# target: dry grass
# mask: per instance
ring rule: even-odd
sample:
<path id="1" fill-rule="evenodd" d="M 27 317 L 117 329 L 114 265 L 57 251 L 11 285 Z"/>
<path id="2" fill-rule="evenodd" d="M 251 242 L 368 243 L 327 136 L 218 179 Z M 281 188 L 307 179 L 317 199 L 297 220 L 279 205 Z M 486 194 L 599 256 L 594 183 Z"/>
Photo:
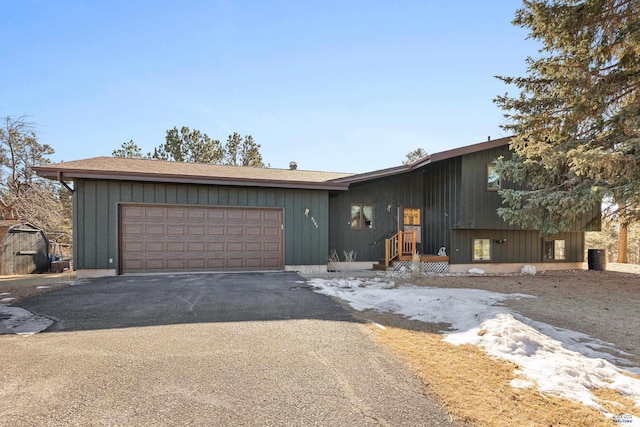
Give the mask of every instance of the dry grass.
<path id="1" fill-rule="evenodd" d="M 535 388 L 515 389 L 510 384 L 511 379 L 518 378 L 514 372 L 518 367 L 510 362 L 493 359 L 478 347 L 469 345 L 456 346 L 448 343 L 438 334 L 395 328 L 380 329 L 372 327 L 378 340 L 398 354 L 425 383 L 430 394 L 438 396 L 449 413 L 459 420 L 477 426 L 612 426 L 612 421 L 596 410 L 572 401 L 542 393 Z M 639 408 L 631 401 L 611 390 L 597 390 L 593 393 L 603 401 L 603 406 L 613 414 L 623 413 L 639 415 Z"/>

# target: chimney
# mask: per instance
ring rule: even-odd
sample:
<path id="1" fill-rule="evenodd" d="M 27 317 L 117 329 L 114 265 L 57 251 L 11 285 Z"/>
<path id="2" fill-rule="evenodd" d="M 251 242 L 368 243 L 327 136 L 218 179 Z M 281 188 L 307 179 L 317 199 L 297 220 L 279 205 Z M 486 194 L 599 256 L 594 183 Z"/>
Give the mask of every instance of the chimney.
<path id="1" fill-rule="evenodd" d="M 289 169 L 292 170 L 297 170 L 297 163 L 293 161 L 292 160 L 289 164 Z"/>

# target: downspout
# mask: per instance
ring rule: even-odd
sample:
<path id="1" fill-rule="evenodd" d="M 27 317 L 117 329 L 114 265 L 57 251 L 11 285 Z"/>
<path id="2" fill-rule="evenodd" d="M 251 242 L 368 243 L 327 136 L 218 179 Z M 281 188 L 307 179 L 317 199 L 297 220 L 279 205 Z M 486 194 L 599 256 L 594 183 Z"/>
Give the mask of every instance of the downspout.
<path id="1" fill-rule="evenodd" d="M 57 171 L 57 180 L 67 189 L 71 192 L 73 193 L 74 191 L 74 189 L 69 186 L 62 178 L 62 173 L 61 171 Z"/>

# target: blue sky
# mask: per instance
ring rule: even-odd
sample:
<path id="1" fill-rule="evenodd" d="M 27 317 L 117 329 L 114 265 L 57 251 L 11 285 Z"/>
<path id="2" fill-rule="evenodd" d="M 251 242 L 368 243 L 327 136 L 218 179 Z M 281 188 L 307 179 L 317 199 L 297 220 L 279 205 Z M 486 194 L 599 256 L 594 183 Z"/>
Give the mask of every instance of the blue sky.
<path id="1" fill-rule="evenodd" d="M 509 89 L 493 76 L 526 74 L 525 58 L 536 53 L 537 45 L 526 39 L 526 31 L 510 24 L 521 2 L 516 0 L 386 1 L 162 1 L 90 1 L 0 0 L 3 16 L 0 37 L 3 49 L 0 71 L 0 116 L 26 116 L 35 123 L 40 142 L 51 145 L 57 152 L 51 157 L 55 162 L 107 155 L 132 138 L 146 153 L 163 142 L 167 129 L 185 125 L 223 141 L 233 132 L 252 135 L 261 148 L 264 161 L 274 168 L 287 168 L 290 161 L 296 161 L 300 169 L 351 172 L 362 172 L 400 165 L 408 152 L 420 147 L 431 153 L 507 136 L 499 127 L 505 121 L 492 100 Z"/>

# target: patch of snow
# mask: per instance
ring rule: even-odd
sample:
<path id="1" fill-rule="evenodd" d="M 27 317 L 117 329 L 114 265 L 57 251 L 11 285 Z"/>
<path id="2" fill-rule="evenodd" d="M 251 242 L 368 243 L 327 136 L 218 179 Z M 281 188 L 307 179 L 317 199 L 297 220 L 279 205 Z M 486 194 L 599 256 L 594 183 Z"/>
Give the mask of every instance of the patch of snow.
<path id="1" fill-rule="evenodd" d="M 395 286 L 395 283 L 378 279 L 370 280 L 351 278 L 329 280 L 313 279 L 309 282 L 318 292 L 345 300 L 356 310 L 372 310 L 400 314 L 410 319 L 431 323 L 444 323 L 452 325 L 449 330 L 443 332 L 447 341 L 454 344 L 471 344 L 483 347 L 489 355 L 518 364 L 521 378 L 512 380 L 513 387 L 530 387 L 535 385 L 544 392 L 556 394 L 604 411 L 589 389 L 601 387 L 617 390 L 640 405 L 640 380 L 625 375 L 625 373 L 640 373 L 640 367 L 633 367 L 632 363 L 622 357 L 625 353 L 617 350 L 613 344 L 595 339 L 585 334 L 556 327 L 527 318 L 500 304 L 507 299 L 536 298 L 526 294 L 504 294 L 476 289 L 451 289 L 420 287 L 412 285 Z M 629 425 L 640 426 L 640 419 L 634 417 Z"/>
<path id="2" fill-rule="evenodd" d="M 535 266 L 529 265 L 525 265 L 520 269 L 521 274 L 536 275 L 537 271 Z"/>
<path id="3" fill-rule="evenodd" d="M 47 285 L 43 285 L 41 286 L 37 286 L 36 289 L 48 289 L 51 287 Z"/>
<path id="4" fill-rule="evenodd" d="M 10 297 L 6 298 L 0 299 L 0 303 L 3 304 L 7 304 L 12 301 L 16 299 L 12 297 Z"/>
<path id="5" fill-rule="evenodd" d="M 0 305 L 0 334 L 11 334 L 30 335 L 41 332 L 53 324 L 52 320 L 32 313 L 22 308 L 2 305 Z"/>
<path id="6" fill-rule="evenodd" d="M 472 268 L 468 270 L 468 274 L 479 275 L 484 275 L 485 273 L 485 271 L 479 268 Z"/>
<path id="7" fill-rule="evenodd" d="M 11 294 L 8 292 L 2 292 L 1 294 L 0 292 L 0 296 L 4 296 L 9 295 Z"/>

